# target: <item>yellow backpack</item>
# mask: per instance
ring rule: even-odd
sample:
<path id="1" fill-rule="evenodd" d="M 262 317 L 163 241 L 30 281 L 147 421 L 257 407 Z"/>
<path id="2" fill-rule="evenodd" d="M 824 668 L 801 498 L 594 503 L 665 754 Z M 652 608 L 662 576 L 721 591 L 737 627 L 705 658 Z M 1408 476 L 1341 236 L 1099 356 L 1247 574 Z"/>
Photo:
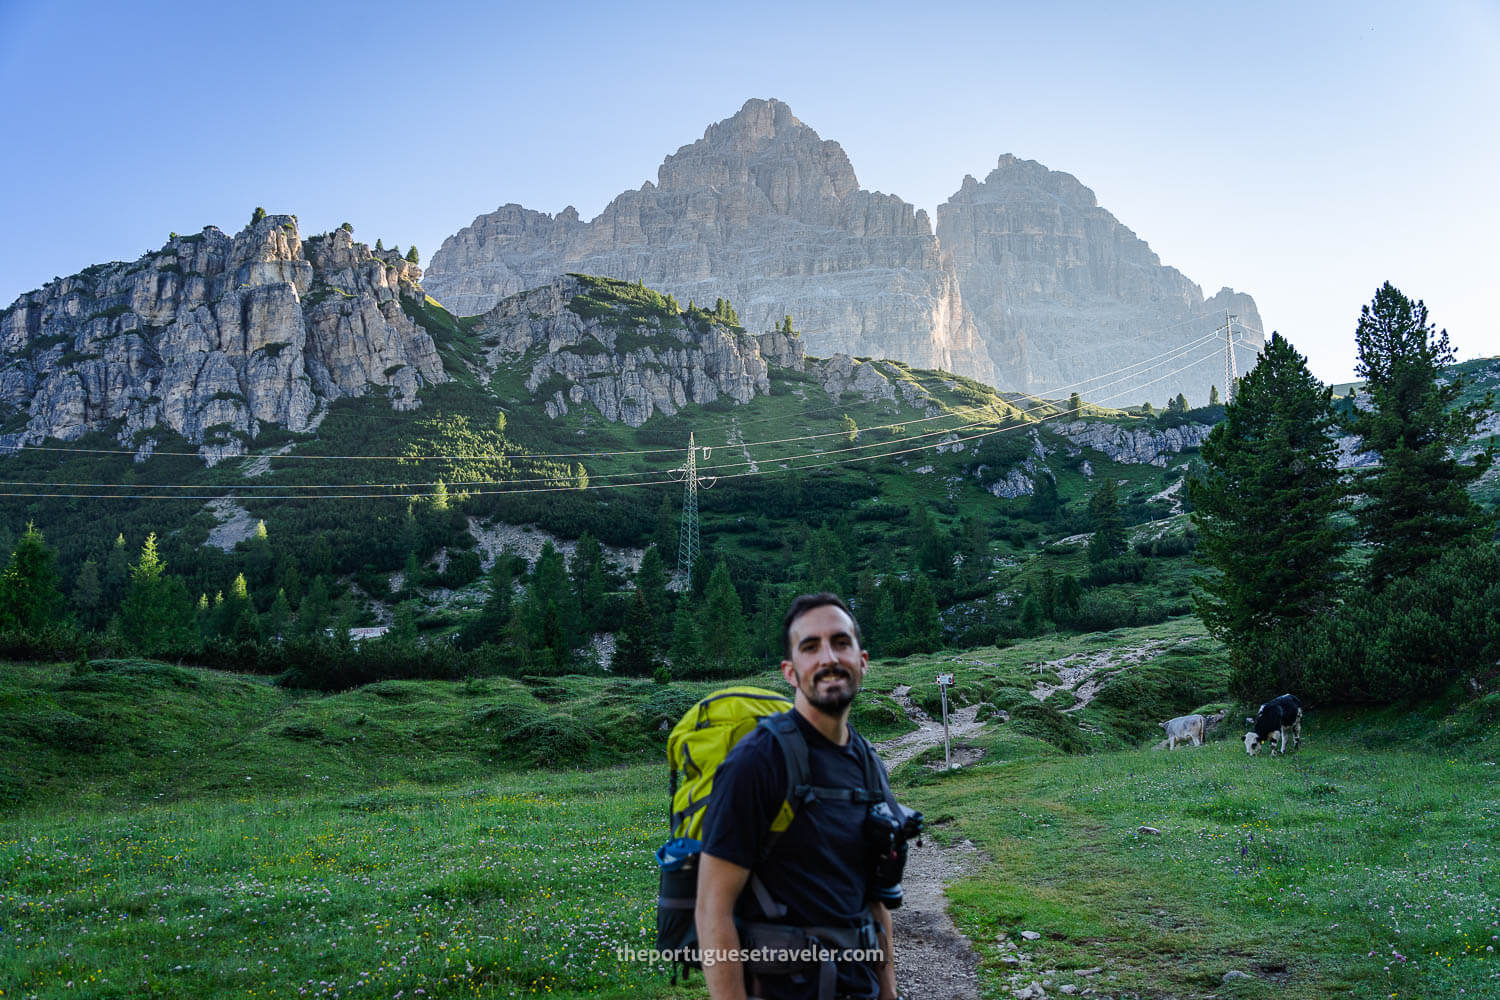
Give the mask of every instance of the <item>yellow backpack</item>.
<path id="1" fill-rule="evenodd" d="M 788 711 L 794 706 L 785 695 L 750 686 L 738 686 L 719 690 L 704 698 L 687 711 L 669 734 L 667 745 L 671 787 L 669 827 L 672 837 L 701 840 L 702 819 L 713 789 L 713 775 L 734 746 L 757 726 L 762 718 Z M 791 804 L 786 802 L 771 828 L 774 832 L 783 832 L 793 819 Z"/>

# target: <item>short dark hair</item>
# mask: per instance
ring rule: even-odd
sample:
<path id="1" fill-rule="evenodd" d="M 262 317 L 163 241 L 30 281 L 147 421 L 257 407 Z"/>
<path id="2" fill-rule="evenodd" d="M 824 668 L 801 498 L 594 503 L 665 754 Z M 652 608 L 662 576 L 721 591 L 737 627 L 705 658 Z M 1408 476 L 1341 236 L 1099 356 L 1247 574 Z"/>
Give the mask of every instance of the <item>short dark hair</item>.
<path id="1" fill-rule="evenodd" d="M 827 591 L 810 594 L 803 594 L 796 597 L 792 602 L 783 619 L 782 626 L 782 639 L 786 658 L 790 659 L 792 655 L 791 626 L 796 620 L 809 611 L 822 606 L 835 606 L 844 612 L 849 618 L 853 626 L 854 638 L 863 649 L 863 640 L 859 624 L 846 602 L 836 594 Z"/>

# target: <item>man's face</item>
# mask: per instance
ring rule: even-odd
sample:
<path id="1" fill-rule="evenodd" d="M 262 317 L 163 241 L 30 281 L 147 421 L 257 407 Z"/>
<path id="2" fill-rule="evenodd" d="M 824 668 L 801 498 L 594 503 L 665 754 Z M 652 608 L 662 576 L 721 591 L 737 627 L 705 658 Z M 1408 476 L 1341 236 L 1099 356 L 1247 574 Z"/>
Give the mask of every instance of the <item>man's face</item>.
<path id="1" fill-rule="evenodd" d="M 833 605 L 822 605 L 807 611 L 792 622 L 789 631 L 792 648 L 791 660 L 782 660 L 781 665 L 785 679 L 803 695 L 811 705 L 828 714 L 837 715 L 850 705 L 861 687 L 868 661 L 868 654 L 862 650 L 854 634 L 854 623 L 843 610 Z"/>

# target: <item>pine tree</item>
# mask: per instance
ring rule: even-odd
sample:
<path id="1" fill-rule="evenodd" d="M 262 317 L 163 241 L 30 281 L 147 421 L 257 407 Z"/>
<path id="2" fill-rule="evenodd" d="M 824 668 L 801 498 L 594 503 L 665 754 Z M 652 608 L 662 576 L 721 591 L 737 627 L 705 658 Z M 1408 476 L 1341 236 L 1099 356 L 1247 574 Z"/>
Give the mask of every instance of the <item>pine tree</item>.
<path id="1" fill-rule="evenodd" d="M 148 655 L 183 649 L 193 645 L 195 620 L 193 602 L 182 579 L 165 574 L 166 566 L 157 552 L 155 532 L 147 535 L 137 562 L 130 568 L 128 585 L 119 615 L 120 633 L 140 651 Z"/>
<path id="2" fill-rule="evenodd" d="M 1070 417 L 1079 418 L 1082 414 L 1082 403 L 1080 395 L 1076 392 L 1071 392 L 1067 407 L 1067 412 Z"/>
<path id="3" fill-rule="evenodd" d="M 77 609 L 81 623 L 89 628 L 96 628 L 100 623 L 100 613 L 103 603 L 103 589 L 97 562 L 92 559 L 86 559 L 81 565 L 78 573 L 75 578 L 70 599 L 73 606 Z"/>
<path id="4" fill-rule="evenodd" d="M 678 679 L 690 679 L 704 676 L 702 639 L 695 606 L 684 594 L 679 600 L 674 617 L 672 636 L 668 656 L 671 663 L 671 677 Z"/>
<path id="5" fill-rule="evenodd" d="M 123 533 L 119 533 L 105 559 L 102 576 L 103 600 L 101 611 L 107 615 L 109 611 L 118 607 L 124 596 L 129 577 L 129 558 Z"/>
<path id="6" fill-rule="evenodd" d="M 1492 457 L 1483 453 L 1469 466 L 1453 457 L 1466 444 L 1494 398 L 1466 405 L 1456 405 L 1465 388 L 1461 378 L 1439 383 L 1439 369 L 1455 360 L 1446 332 L 1429 323 L 1425 304 L 1411 301 L 1388 282 L 1378 290 L 1372 303 L 1363 308 L 1356 332 L 1357 372 L 1364 379 L 1371 409 L 1355 411 L 1348 428 L 1363 439 L 1364 447 L 1381 455 L 1381 465 L 1361 476 L 1361 486 L 1368 499 L 1354 511 L 1363 540 L 1375 548 L 1365 575 L 1376 591 L 1432 562 L 1455 547 L 1482 537 L 1491 524 L 1466 489 L 1488 469 Z"/>
<path id="7" fill-rule="evenodd" d="M 1216 406 L 1220 405 L 1220 400 L 1219 391 L 1216 385 L 1212 385 L 1210 390 L 1209 401 L 1209 406 Z"/>
<path id="8" fill-rule="evenodd" d="M 582 643 L 583 638 L 582 615 L 568 575 L 562 554 L 549 541 L 544 544 L 535 564 L 523 611 L 523 621 L 532 649 L 552 649 L 554 662 Z M 554 621 L 546 621 L 549 611 Z"/>
<path id="9" fill-rule="evenodd" d="M 414 265 L 420 265 L 420 259 L 417 247 L 412 245 L 405 256 L 406 261 Z"/>
<path id="10" fill-rule="evenodd" d="M 926 575 L 918 573 L 913 584 L 907 611 L 907 637 L 916 651 L 932 652 L 942 647 L 943 641 L 940 616 L 934 593 Z"/>
<path id="11" fill-rule="evenodd" d="M 33 524 L 29 524 L 13 550 L 0 578 L 0 629 L 35 631 L 55 623 L 60 614 L 63 604 L 55 553 L 45 543 L 42 532 Z"/>
<path id="12" fill-rule="evenodd" d="M 1331 394 L 1309 371 L 1304 358 L 1281 336 L 1274 332 L 1257 366 L 1239 382 L 1235 398 L 1201 449 L 1206 473 L 1188 483 L 1200 553 L 1218 572 L 1200 579 L 1196 611 L 1212 634 L 1229 646 L 1235 693 L 1254 697 L 1276 676 L 1294 684 L 1299 666 L 1253 662 L 1257 638 L 1276 629 L 1304 627 L 1335 600 L 1346 539 L 1335 518 L 1345 503 L 1337 469 Z"/>
<path id="13" fill-rule="evenodd" d="M 503 633 L 512 616 L 512 602 L 513 560 L 506 554 L 502 553 L 501 557 L 497 558 L 487 578 L 488 588 L 487 598 L 478 615 L 461 629 L 457 644 L 464 649 L 474 649 L 487 642 L 498 643 L 502 641 Z"/>
<path id="14" fill-rule="evenodd" d="M 1117 491 L 1113 480 L 1105 477 L 1099 485 L 1089 503 L 1088 512 L 1093 533 L 1088 546 L 1088 554 L 1091 562 L 1098 563 L 1124 553 L 1127 548 L 1122 517 L 1119 507 Z"/>
<path id="15" fill-rule="evenodd" d="M 600 631 L 604 627 L 606 588 L 603 567 L 603 552 L 599 543 L 589 532 L 584 532 L 577 542 L 569 567 L 569 573 L 580 612 L 583 630 L 590 632 Z"/>
<path id="16" fill-rule="evenodd" d="M 622 629 L 617 633 L 615 652 L 610 672 L 622 676 L 645 677 L 653 675 L 660 664 L 656 652 L 657 641 L 656 628 L 652 613 L 641 590 L 637 589 L 633 595 L 626 613 Z"/>
<path id="17" fill-rule="evenodd" d="M 671 598 L 667 588 L 667 573 L 659 548 L 654 543 L 646 549 L 635 575 L 635 589 L 643 595 L 655 625 L 659 631 L 664 627 L 671 609 Z M 659 648 L 665 647 L 665 641 L 660 637 L 654 640 Z"/>
<path id="18" fill-rule="evenodd" d="M 699 616 L 702 639 L 704 669 L 715 676 L 728 676 L 744 669 L 749 664 L 749 640 L 741 601 L 734 587 L 725 561 L 721 558 L 716 564 L 706 585 L 703 606 Z"/>
<path id="19" fill-rule="evenodd" d="M 306 596 L 299 605 L 296 624 L 298 634 L 310 637 L 322 636 L 329 623 L 332 613 L 332 604 L 327 583 L 323 575 L 315 576 Z"/>
<path id="20" fill-rule="evenodd" d="M 268 639 L 279 642 L 285 638 L 289 631 L 292 618 L 291 606 L 287 595 L 284 589 L 278 589 L 276 596 L 266 617 L 264 633 Z"/>
<path id="21" fill-rule="evenodd" d="M 1031 517 L 1046 520 L 1051 518 L 1060 512 L 1062 505 L 1059 495 L 1055 478 L 1044 469 L 1036 475 L 1033 494 L 1027 506 L 1027 512 Z"/>

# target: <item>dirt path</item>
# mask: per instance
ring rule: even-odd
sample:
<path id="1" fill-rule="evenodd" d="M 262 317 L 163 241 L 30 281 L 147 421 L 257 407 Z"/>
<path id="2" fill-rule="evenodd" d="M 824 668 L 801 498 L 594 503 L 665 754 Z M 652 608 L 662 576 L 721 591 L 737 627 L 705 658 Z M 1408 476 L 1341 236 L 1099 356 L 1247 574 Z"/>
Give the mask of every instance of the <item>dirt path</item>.
<path id="1" fill-rule="evenodd" d="M 898 987 L 908 1000 L 979 1000 L 978 970 L 979 958 L 970 941 L 958 931 L 947 911 L 945 887 L 977 869 L 987 860 L 968 839 L 946 848 L 927 837 L 921 847 L 912 844 L 903 881 L 904 903 L 893 912 Z M 1064 712 L 1074 712 L 1088 704 L 1107 677 L 1132 665 L 1154 657 L 1175 642 L 1164 640 L 1133 647 L 1080 654 L 1039 664 L 1040 669 L 1054 668 L 1059 683 L 1039 681 L 1030 693 L 1040 701 L 1057 690 L 1072 690 L 1078 702 Z M 918 728 L 902 736 L 875 746 L 890 770 L 943 742 L 943 727 L 910 700 L 910 687 L 897 687 L 891 694 Z M 1046 975 L 1029 968 L 1031 957 L 1024 950 L 1031 932 L 1023 932 L 1019 943 L 1005 939 L 1000 945 L 1008 971 L 1003 991 L 1015 997 L 1038 998 L 1048 996 L 1042 983 Z M 985 725 L 976 720 L 978 705 L 951 712 L 949 716 L 949 738 L 957 742 Z M 1063 992 L 1094 993 L 1087 980 L 1102 969 L 1075 970 L 1079 984 Z M 955 762 L 967 764 L 978 757 L 955 747 Z"/>
<path id="2" fill-rule="evenodd" d="M 892 696 L 901 706 L 909 719 L 918 725 L 918 730 L 879 744 L 875 747 L 890 771 L 931 747 L 942 743 L 943 735 L 942 721 L 931 718 L 909 698 L 910 687 L 903 685 L 893 691 Z M 972 733 L 985 724 L 975 720 L 978 710 L 977 705 L 954 711 L 950 705 L 949 720 L 950 743 L 957 741 L 959 737 Z"/>
<path id="3" fill-rule="evenodd" d="M 976 1000 L 980 996 L 977 978 L 978 957 L 969 941 L 957 929 L 947 911 L 944 887 L 978 868 L 984 859 L 975 846 L 967 840 L 945 848 L 928 836 L 920 847 L 912 843 L 903 880 L 904 904 L 893 912 L 897 977 L 902 996 L 914 1000 Z M 890 770 L 943 741 L 943 726 L 909 700 L 909 687 L 899 687 L 892 694 L 919 729 L 897 738 L 875 746 Z M 976 721 L 977 705 L 949 713 L 950 740 L 973 732 L 985 724 Z"/>

